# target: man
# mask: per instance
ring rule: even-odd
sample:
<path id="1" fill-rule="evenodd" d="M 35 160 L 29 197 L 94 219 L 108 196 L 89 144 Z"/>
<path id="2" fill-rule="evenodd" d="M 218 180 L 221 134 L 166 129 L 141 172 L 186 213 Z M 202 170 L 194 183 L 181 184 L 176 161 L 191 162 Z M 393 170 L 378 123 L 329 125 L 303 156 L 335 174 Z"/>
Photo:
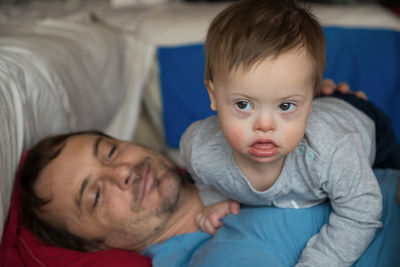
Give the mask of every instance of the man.
<path id="1" fill-rule="evenodd" d="M 243 208 L 238 215 L 226 217 L 225 226 L 219 230 L 214 238 L 204 233 L 198 231 L 195 220 L 196 216 L 203 207 L 196 188 L 186 176 L 180 172 L 160 153 L 132 143 L 117 140 L 95 131 L 89 131 L 62 135 L 45 139 L 35 146 L 29 153 L 21 175 L 22 201 L 26 223 L 35 234 L 54 245 L 74 249 L 88 251 L 111 248 L 116 248 L 142 252 L 153 259 L 153 266 L 208 266 L 212 265 L 219 266 L 223 263 L 238 266 L 252 266 L 268 264 L 272 266 L 293 266 L 309 238 L 317 233 L 322 225 L 328 221 L 330 209 L 327 203 L 309 209 Z M 394 263 L 400 263 L 400 259 L 392 242 L 398 242 L 400 234 L 396 222 L 400 217 L 400 207 L 393 208 L 389 202 L 391 216 L 383 216 L 385 227 L 356 266 L 366 266 L 384 261 Z M 389 174 L 391 183 L 386 185 L 392 192 L 387 196 L 394 200 L 396 180 L 400 173 L 396 171 Z M 269 239 L 280 232 L 279 237 Z"/>
<path id="2" fill-rule="evenodd" d="M 181 178 L 175 167 L 159 153 L 141 146 L 111 138 L 99 132 L 89 131 L 63 135 L 43 140 L 29 153 L 21 175 L 22 203 L 26 221 L 34 233 L 55 245 L 80 250 L 95 250 L 109 248 L 116 248 L 142 251 L 151 244 L 162 242 L 173 236 L 197 230 L 194 218 L 203 207 L 193 184 Z M 41 160 L 42 165 L 36 163 L 37 158 Z"/>
<path id="3" fill-rule="evenodd" d="M 165 257 L 159 257 L 156 244 L 182 236 L 187 239 L 192 247 L 190 252 L 186 249 L 188 259 L 195 253 L 199 244 L 205 244 L 211 237 L 205 234 L 199 236 L 195 218 L 203 207 L 196 188 L 189 178 L 158 152 L 132 143 L 120 141 L 96 131 L 89 131 L 62 135 L 44 139 L 30 150 L 20 176 L 23 213 L 25 222 L 35 235 L 53 245 L 83 251 L 91 251 L 110 248 L 118 248 L 141 252 L 153 258 L 153 265 L 157 262 L 165 262 Z M 266 214 L 275 218 L 289 213 L 293 216 L 292 210 L 270 211 L 275 208 L 242 209 L 238 216 L 228 216 L 223 224 L 231 226 L 218 231 L 215 240 L 220 241 L 226 232 L 234 229 L 233 225 L 237 224 L 236 231 L 243 232 L 244 227 L 250 231 L 258 231 L 257 214 Z M 328 221 L 329 208 L 325 205 L 320 212 L 318 207 L 302 217 L 311 219 L 307 222 L 309 231 L 296 240 L 301 240 L 297 248 L 285 246 L 281 253 L 290 253 L 292 257 L 289 266 L 294 264 L 309 238 L 318 232 L 322 224 Z M 324 80 L 322 86 L 324 94 L 332 94 L 336 85 L 330 80 Z M 349 86 L 343 82 L 336 88 L 342 93 L 349 93 Z M 267 238 L 274 229 L 264 229 L 263 236 Z M 254 233 L 244 234 L 243 240 L 251 239 Z M 356 96 L 367 99 L 363 92 L 356 92 Z M 296 231 L 288 226 L 287 231 L 291 236 Z M 193 235 L 182 235 L 196 232 L 197 239 L 193 241 Z M 249 212 L 255 218 L 252 222 Z M 179 245 L 178 254 L 182 254 Z M 251 223 L 244 226 L 241 221 L 245 223 Z M 250 224 L 256 228 L 248 228 Z"/>

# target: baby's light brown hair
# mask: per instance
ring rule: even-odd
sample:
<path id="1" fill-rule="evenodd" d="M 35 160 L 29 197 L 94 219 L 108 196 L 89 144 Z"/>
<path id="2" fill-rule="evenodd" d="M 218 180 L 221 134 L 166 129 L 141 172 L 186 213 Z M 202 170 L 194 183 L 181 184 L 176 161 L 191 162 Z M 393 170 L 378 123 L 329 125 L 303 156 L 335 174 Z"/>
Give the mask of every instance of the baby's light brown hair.
<path id="1" fill-rule="evenodd" d="M 241 0 L 232 4 L 216 16 L 209 27 L 205 43 L 206 66 L 205 71 L 205 80 L 213 81 L 217 75 L 227 75 L 239 67 L 244 70 L 248 70 L 257 63 L 269 57 L 277 57 L 281 54 L 293 49 L 305 48 L 314 66 L 314 95 L 317 95 L 325 66 L 326 56 L 325 38 L 321 26 L 313 15 L 308 10 L 293 0 Z"/>

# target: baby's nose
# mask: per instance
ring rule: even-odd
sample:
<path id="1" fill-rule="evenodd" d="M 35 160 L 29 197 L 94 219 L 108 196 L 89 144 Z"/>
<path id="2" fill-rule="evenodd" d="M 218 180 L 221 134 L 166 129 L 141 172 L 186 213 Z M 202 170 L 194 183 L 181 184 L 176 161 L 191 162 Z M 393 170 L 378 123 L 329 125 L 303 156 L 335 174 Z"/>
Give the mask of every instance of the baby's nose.
<path id="1" fill-rule="evenodd" d="M 255 127 L 254 125 L 255 130 L 265 132 L 270 131 L 275 129 L 275 122 L 273 116 L 267 113 L 264 113 L 259 115 L 255 123 Z"/>

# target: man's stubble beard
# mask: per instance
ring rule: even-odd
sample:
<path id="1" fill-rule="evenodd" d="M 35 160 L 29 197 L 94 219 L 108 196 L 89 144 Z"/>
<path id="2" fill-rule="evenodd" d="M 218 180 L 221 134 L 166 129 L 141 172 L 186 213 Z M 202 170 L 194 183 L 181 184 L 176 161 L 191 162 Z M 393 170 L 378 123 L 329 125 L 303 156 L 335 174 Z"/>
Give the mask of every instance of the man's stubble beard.
<path id="1" fill-rule="evenodd" d="M 154 167 L 154 179 L 150 191 L 159 190 L 160 195 L 163 197 L 163 201 L 153 214 L 155 216 L 162 216 L 170 214 L 171 215 L 176 211 L 179 201 L 179 197 L 186 184 L 186 177 L 179 172 L 176 168 L 172 168 L 168 165 L 164 164 L 161 160 L 158 162 L 154 163 L 155 165 L 160 164 L 165 170 L 164 177 L 167 173 L 167 178 L 165 177 L 161 180 L 159 176 L 160 175 Z M 133 182 L 133 192 L 135 199 L 135 203 L 132 203 L 131 208 L 132 212 L 136 213 L 141 211 L 143 209 L 138 205 L 136 204 L 138 201 L 137 197 L 140 196 L 140 185 L 142 181 L 143 177 L 141 177 L 144 168 L 148 168 L 151 164 L 151 158 L 146 158 L 139 164 L 135 166 L 135 170 L 136 176 Z M 161 188 L 161 182 L 165 183 L 164 179 L 168 179 L 172 179 L 172 182 L 170 181 L 167 187 Z"/>

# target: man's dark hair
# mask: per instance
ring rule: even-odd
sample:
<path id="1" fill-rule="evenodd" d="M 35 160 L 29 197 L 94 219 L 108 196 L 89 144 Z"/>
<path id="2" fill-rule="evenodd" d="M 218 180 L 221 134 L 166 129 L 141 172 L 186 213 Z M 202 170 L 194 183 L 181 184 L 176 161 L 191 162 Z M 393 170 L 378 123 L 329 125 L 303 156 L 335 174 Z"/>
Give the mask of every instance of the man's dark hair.
<path id="1" fill-rule="evenodd" d="M 64 147 L 68 138 L 79 135 L 90 135 L 90 134 L 103 136 L 113 138 L 97 130 L 90 130 L 70 133 L 47 137 L 37 143 L 34 147 L 30 149 L 21 170 L 19 180 L 21 191 L 21 203 L 23 215 L 23 222 L 38 238 L 50 245 L 81 251 L 86 251 L 96 249 L 97 245 L 103 240 L 87 240 L 79 237 L 69 232 L 64 225 L 60 222 L 54 224 L 47 222 L 40 217 L 38 213 L 45 204 L 50 202 L 51 198 L 44 199 L 37 196 L 34 189 L 34 185 L 43 169 L 53 160 L 58 156 Z"/>

